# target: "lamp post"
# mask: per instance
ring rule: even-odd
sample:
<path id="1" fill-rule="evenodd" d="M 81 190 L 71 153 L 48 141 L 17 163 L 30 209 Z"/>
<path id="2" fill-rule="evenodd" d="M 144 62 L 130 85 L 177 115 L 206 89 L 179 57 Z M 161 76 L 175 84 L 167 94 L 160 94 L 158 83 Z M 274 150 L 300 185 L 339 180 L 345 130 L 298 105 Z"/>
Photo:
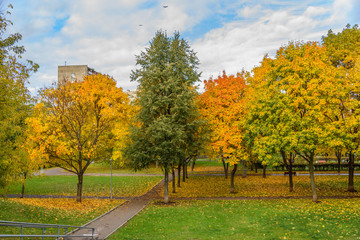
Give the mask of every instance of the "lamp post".
<path id="1" fill-rule="evenodd" d="M 110 159 L 111 166 L 110 164 L 111 172 L 111 189 L 110 196 L 110 200 L 112 200 L 112 169 L 113 159 Z"/>

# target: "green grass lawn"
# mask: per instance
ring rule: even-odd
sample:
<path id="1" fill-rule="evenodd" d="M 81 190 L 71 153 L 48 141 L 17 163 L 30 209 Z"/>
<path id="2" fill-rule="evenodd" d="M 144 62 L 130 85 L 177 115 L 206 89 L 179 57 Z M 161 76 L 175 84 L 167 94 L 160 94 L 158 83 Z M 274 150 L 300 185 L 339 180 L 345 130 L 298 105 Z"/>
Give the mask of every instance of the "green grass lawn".
<path id="1" fill-rule="evenodd" d="M 199 171 L 202 172 L 207 170 L 208 171 L 223 171 L 223 167 L 222 163 L 217 160 L 203 159 L 197 159 L 196 162 L 194 170 L 195 172 Z M 160 167 L 156 168 L 155 164 L 151 164 L 149 168 L 147 169 L 143 169 L 139 171 L 135 171 L 126 166 L 123 167 L 118 169 L 113 168 L 113 173 L 135 174 L 163 174 L 163 173 Z M 87 173 L 105 173 L 109 174 L 110 172 L 110 165 L 105 163 L 92 163 L 88 168 L 86 172 Z M 189 166 L 189 170 L 190 170 L 191 162 L 190 162 Z"/>
<path id="2" fill-rule="evenodd" d="M 299 200 L 289 199 L 287 200 L 216 201 L 181 201 L 172 206 L 152 205 L 136 216 L 125 226 L 113 234 L 109 239 L 233 239 L 359 239 L 360 219 L 360 199 L 340 199 L 324 200 L 320 203 L 315 204 L 308 200 Z"/>
<path id="3" fill-rule="evenodd" d="M 163 173 L 160 167 L 156 168 L 154 163 L 147 169 L 143 169 L 135 172 L 132 168 L 131 170 L 130 168 L 125 166 L 121 168 L 113 168 L 112 172 L 115 173 L 135 174 L 161 174 Z M 86 171 L 86 173 L 105 173 L 110 174 L 110 166 L 109 164 L 101 163 L 94 163 L 90 165 Z"/>
<path id="4" fill-rule="evenodd" d="M 75 196 L 77 189 L 77 176 L 46 176 L 44 177 L 35 177 L 26 181 L 25 194 L 50 195 L 70 195 Z M 144 194 L 160 181 L 163 178 L 159 176 L 113 176 L 113 196 L 138 196 Z M 84 176 L 83 189 L 83 196 L 110 196 L 110 176 Z M 21 185 L 20 184 L 9 187 L 8 194 L 20 194 L 21 190 Z"/>

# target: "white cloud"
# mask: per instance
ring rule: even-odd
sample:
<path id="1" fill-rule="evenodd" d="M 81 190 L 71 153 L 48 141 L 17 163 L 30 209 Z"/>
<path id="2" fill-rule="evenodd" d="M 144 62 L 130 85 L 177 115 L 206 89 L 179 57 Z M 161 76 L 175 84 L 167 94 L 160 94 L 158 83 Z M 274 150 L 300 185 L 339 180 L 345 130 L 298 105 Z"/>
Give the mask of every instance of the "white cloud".
<path id="1" fill-rule="evenodd" d="M 330 19 L 329 18 L 329 23 L 335 23 L 339 21 L 347 21 L 347 16 L 352 9 L 352 8 L 354 4 L 352 0 L 334 0 L 334 2 L 332 8 L 332 15 Z"/>
<path id="2" fill-rule="evenodd" d="M 286 44 L 290 41 L 304 40 L 305 41 L 320 41 L 322 35 L 326 34 L 327 30 L 333 27 L 336 20 L 338 25 L 344 22 L 343 18 L 349 10 L 349 0 L 342 6 L 338 5 L 343 1 L 336 0 L 333 5 L 323 6 L 309 6 L 302 10 L 281 8 L 277 10 L 267 9 L 262 11 L 258 4 L 252 8 L 246 7 L 239 11 L 240 16 L 250 16 L 260 11 L 263 15 L 256 20 L 251 22 L 245 21 L 234 21 L 225 25 L 221 28 L 212 30 L 201 39 L 195 41 L 194 46 L 202 63 L 201 68 L 203 73 L 202 78 L 217 77 L 222 70 L 226 70 L 230 74 L 234 74 L 245 68 L 245 70 L 251 70 L 254 66 L 258 65 L 266 53 L 268 53 L 273 56 L 278 48 L 282 45 Z M 338 12 L 343 12 L 339 16 Z"/>
<path id="3" fill-rule="evenodd" d="M 238 11 L 238 15 L 241 17 L 248 18 L 256 16 L 260 13 L 262 8 L 261 5 L 258 4 L 253 7 L 246 6 L 243 8 L 242 8 Z"/>
<path id="4" fill-rule="evenodd" d="M 277 48 L 291 40 L 318 40 L 331 28 L 343 27 L 347 24 L 346 15 L 349 10 L 356 0 L 336 0 L 329 4 L 319 4 L 317 0 L 271 1 L 263 0 L 255 1 L 245 0 L 235 1 L 227 0 L 223 1 L 211 0 L 175 0 L 161 1 L 135 0 L 130 1 L 126 0 L 113 1 L 109 0 L 39 0 L 35 1 L 19 0 L 14 3 L 13 18 L 16 31 L 22 33 L 24 37 L 24 44 L 27 50 L 26 58 L 31 59 L 40 64 L 39 72 L 33 75 L 31 79 L 31 88 L 37 88 L 57 79 L 57 65 L 63 65 L 65 61 L 69 64 L 86 64 L 96 70 L 113 76 L 124 89 L 132 89 L 136 88 L 136 83 L 130 81 L 130 71 L 135 68 L 135 54 L 139 54 L 154 35 L 155 31 L 159 29 L 167 30 L 170 36 L 174 30 L 178 30 L 182 33 L 191 30 L 205 19 L 218 19 L 218 28 L 214 29 L 203 35 L 198 39 L 189 39 L 200 60 L 200 69 L 203 73 L 201 78 L 208 78 L 211 74 L 215 77 L 225 69 L 230 73 L 235 73 L 243 68 L 250 71 L 253 66 L 258 64 L 266 53 L 274 53 Z M 61 31 L 53 31 L 57 20 L 67 18 Z M 233 19 L 225 18 L 234 14 Z M 270 7 L 269 3 L 277 7 Z M 169 5 L 163 9 L 162 5 Z"/>

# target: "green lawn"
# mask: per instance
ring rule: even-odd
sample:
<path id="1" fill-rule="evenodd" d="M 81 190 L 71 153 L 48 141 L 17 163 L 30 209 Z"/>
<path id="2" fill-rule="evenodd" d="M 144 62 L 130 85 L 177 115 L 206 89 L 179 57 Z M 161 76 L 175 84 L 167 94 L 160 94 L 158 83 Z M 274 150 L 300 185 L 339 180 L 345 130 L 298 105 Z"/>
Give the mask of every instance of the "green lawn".
<path id="1" fill-rule="evenodd" d="M 125 226 L 113 234 L 109 239 L 359 239 L 360 219 L 360 199 L 341 199 L 324 200 L 316 205 L 309 200 L 297 200 L 291 199 L 289 200 L 212 201 L 188 201 L 177 202 L 174 206 L 152 205 L 136 216 Z"/>
<path id="2" fill-rule="evenodd" d="M 154 163 L 147 169 L 143 169 L 139 171 L 136 171 L 136 172 L 128 167 L 124 167 L 116 169 L 117 168 L 113 168 L 113 173 L 117 173 L 134 174 L 161 174 L 163 173 L 160 167 L 156 168 Z M 94 163 L 90 165 L 86 171 L 86 173 L 105 173 L 110 174 L 110 165 L 105 163 Z"/>
<path id="3" fill-rule="evenodd" d="M 26 182 L 25 194 L 54 195 L 76 195 L 77 187 L 77 176 L 46 176 L 44 177 L 34 177 Z M 144 194 L 160 181 L 163 178 L 159 176 L 113 176 L 113 196 L 136 196 Z M 84 176 L 83 196 L 110 196 L 110 176 Z M 21 185 L 19 184 L 11 187 L 8 191 L 9 194 L 19 194 L 21 191 Z"/>

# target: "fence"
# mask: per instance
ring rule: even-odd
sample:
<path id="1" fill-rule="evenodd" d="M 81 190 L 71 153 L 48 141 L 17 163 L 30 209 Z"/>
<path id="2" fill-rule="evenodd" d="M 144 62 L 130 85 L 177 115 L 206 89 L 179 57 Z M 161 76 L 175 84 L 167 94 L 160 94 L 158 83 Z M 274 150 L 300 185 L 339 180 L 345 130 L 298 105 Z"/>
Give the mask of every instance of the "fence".
<path id="1" fill-rule="evenodd" d="M 68 225 L 50 224 L 29 223 L 23 222 L 0 221 L 0 227 L 3 226 L 3 227 L 20 228 L 16 231 L 20 230 L 20 234 L 3 234 L 2 235 L 0 231 L 0 239 L 5 238 L 12 238 L 16 237 L 21 239 L 26 238 L 34 238 L 34 237 L 43 239 L 45 238 L 68 239 L 71 232 L 68 232 L 69 229 L 88 229 L 90 233 L 87 235 L 71 235 L 71 238 L 85 238 L 90 239 L 88 238 L 94 239 L 94 234 L 95 228 Z M 41 230 L 41 233 L 37 234 L 32 234 L 24 233 L 24 230 L 30 228 L 37 229 Z M 48 229 L 50 233 L 46 234 Z"/>

